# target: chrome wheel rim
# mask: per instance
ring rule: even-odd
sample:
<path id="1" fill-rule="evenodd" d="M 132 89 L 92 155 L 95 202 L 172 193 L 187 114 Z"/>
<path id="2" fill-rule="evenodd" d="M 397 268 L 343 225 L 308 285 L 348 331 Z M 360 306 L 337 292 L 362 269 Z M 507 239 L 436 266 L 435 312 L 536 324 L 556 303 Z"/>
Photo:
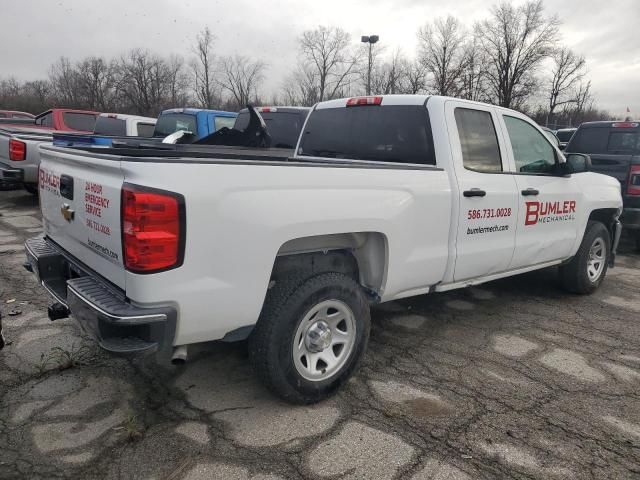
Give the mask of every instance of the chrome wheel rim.
<path id="1" fill-rule="evenodd" d="M 601 238 L 596 238 L 590 248 L 587 264 L 587 273 L 590 281 L 594 283 L 599 279 L 603 272 L 606 260 L 606 246 L 604 240 Z"/>
<path id="2" fill-rule="evenodd" d="M 326 300 L 315 305 L 307 312 L 299 324 L 293 339 L 293 357 L 295 368 L 302 377 L 310 381 L 324 381 L 338 373 L 350 357 L 355 344 L 356 334 L 356 324 L 354 315 L 350 307 L 344 302 L 337 300 Z"/>

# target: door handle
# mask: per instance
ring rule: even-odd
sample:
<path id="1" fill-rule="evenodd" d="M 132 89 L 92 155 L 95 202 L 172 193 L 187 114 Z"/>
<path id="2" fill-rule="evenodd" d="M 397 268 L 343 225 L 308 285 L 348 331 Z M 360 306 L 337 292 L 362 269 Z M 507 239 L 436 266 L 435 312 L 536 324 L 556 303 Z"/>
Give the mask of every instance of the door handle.
<path id="1" fill-rule="evenodd" d="M 465 190 L 463 193 L 464 197 L 482 197 L 486 196 L 486 191 L 477 188 L 473 188 L 469 190 Z"/>
<path id="2" fill-rule="evenodd" d="M 531 188 L 527 188 L 527 189 L 521 191 L 521 194 L 524 196 L 536 196 L 539 194 L 539 190 Z"/>

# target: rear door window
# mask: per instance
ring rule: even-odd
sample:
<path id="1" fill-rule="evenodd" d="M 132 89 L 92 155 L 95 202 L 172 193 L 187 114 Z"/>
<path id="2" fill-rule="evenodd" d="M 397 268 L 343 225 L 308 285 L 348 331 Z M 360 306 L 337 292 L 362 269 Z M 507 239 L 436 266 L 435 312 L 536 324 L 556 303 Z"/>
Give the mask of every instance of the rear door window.
<path id="1" fill-rule="evenodd" d="M 155 126 L 154 124 L 144 123 L 138 123 L 137 128 L 137 135 L 141 137 L 146 137 L 148 138 L 153 137 Z"/>
<path id="2" fill-rule="evenodd" d="M 423 106 L 411 105 L 391 105 L 389 106 L 363 106 L 322 109 L 312 112 L 307 122 L 301 141 L 298 155 L 402 163 L 427 164 L 436 164 L 427 109 Z"/>
<path id="3" fill-rule="evenodd" d="M 502 163 L 496 131 L 490 112 L 465 108 L 456 108 L 454 114 L 460 140 L 464 167 L 470 170 L 487 173 L 503 171 Z"/>
<path id="4" fill-rule="evenodd" d="M 120 119 L 111 117 L 105 117 L 101 116 L 97 118 L 94 130 L 94 134 L 98 134 L 112 136 L 126 136 L 126 124 L 125 120 Z"/>
<path id="5" fill-rule="evenodd" d="M 85 131 L 89 131 L 93 132 L 95 127 L 96 121 L 96 115 L 91 114 L 67 112 L 63 114 L 63 120 L 65 125 L 70 128 L 76 130 Z"/>

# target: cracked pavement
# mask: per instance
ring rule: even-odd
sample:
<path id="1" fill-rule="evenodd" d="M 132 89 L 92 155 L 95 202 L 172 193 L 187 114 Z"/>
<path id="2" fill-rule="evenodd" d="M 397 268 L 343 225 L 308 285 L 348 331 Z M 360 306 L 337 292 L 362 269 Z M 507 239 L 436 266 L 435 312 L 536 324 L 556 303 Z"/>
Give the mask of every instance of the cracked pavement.
<path id="1" fill-rule="evenodd" d="M 373 309 L 371 341 L 360 370 L 335 397 L 318 405 L 297 407 L 282 403 L 264 390 L 249 368 L 245 344 L 201 344 L 190 349 L 190 360 L 184 367 L 160 366 L 148 361 L 117 359 L 105 356 L 71 319 L 50 322 L 46 316 L 47 294 L 23 268 L 22 242 L 40 231 L 37 199 L 22 191 L 0 192 L 0 309 L 7 339 L 12 343 L 0 352 L 0 479 L 102 478 L 115 479 L 237 479 L 270 480 L 287 478 L 350 479 L 603 478 L 639 478 L 640 469 L 640 257 L 625 238 L 617 264 L 596 294 L 586 297 L 571 295 L 559 290 L 553 268 L 458 291 L 413 298 L 381 305 Z"/>

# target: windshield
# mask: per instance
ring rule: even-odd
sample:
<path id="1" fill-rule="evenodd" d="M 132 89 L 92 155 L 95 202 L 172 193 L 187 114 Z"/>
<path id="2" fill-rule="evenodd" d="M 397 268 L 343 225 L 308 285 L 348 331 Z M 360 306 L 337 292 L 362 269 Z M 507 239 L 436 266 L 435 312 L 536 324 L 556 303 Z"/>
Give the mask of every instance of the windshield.
<path id="1" fill-rule="evenodd" d="M 267 126 L 268 132 L 271 138 L 271 146 L 277 148 L 295 148 L 301 130 L 306 116 L 306 110 L 303 114 L 296 112 L 261 112 L 260 114 L 264 120 Z M 249 122 L 249 112 L 241 112 L 235 121 L 234 128 L 238 130 L 244 130 L 247 126 Z"/>
<path id="2" fill-rule="evenodd" d="M 196 116 L 187 114 L 169 113 L 171 114 L 165 114 L 160 116 L 155 126 L 154 137 L 165 137 L 181 130 L 188 131 L 196 134 L 197 132 Z"/>

